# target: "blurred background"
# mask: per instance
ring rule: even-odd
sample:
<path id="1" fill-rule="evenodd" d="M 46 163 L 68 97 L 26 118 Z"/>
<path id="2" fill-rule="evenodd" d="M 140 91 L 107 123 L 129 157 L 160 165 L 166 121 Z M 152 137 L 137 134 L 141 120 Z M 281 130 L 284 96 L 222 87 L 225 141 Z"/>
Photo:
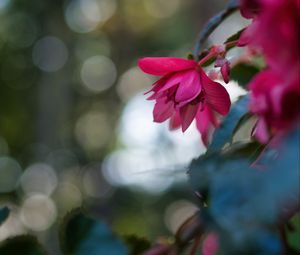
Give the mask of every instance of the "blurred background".
<path id="1" fill-rule="evenodd" d="M 194 126 L 185 133 L 168 131 L 168 124 L 156 124 L 152 122 L 153 103 L 145 100 L 144 92 L 150 87 L 154 80 L 140 72 L 136 65 L 138 58 L 145 56 L 170 56 L 185 57 L 191 51 L 198 32 L 212 15 L 224 8 L 226 1 L 172 0 L 43 0 L 0 0 L 0 205 L 8 204 L 12 211 L 9 218 L 0 228 L 0 240 L 22 233 L 33 233 L 45 244 L 50 254 L 58 254 L 57 227 L 59 222 L 69 210 L 83 206 L 94 216 L 104 219 L 111 224 L 113 230 L 122 235 L 134 234 L 154 240 L 157 236 L 173 234 L 177 227 L 196 210 L 195 200 L 186 182 L 186 167 L 191 159 L 203 153 L 204 147 Z M 244 24 L 238 14 L 225 21 L 226 31 L 221 26 L 211 37 L 209 43 L 221 43 L 229 35 L 240 29 Z M 233 89 L 231 93 L 233 97 L 242 92 Z"/>

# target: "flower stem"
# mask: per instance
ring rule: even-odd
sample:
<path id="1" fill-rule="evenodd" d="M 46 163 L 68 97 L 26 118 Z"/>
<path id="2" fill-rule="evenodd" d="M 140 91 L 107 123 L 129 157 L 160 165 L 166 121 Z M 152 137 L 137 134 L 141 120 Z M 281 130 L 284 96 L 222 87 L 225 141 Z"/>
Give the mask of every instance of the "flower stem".
<path id="1" fill-rule="evenodd" d="M 207 54 L 207 55 L 198 61 L 198 65 L 200 66 L 204 64 L 212 58 L 213 58 L 217 57 L 220 53 L 219 52 L 211 51 Z M 236 45 L 238 41 L 239 40 L 235 40 L 235 41 L 228 42 L 224 44 L 225 48 L 224 57 L 226 54 L 226 50 L 228 50 L 235 46 L 236 46 Z"/>

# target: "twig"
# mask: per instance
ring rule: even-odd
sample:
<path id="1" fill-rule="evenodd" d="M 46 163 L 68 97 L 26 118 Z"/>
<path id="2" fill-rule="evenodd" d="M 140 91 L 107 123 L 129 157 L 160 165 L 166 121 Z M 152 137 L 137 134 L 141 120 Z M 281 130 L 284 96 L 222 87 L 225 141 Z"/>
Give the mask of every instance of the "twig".
<path id="1" fill-rule="evenodd" d="M 201 238 L 202 237 L 197 237 L 194 242 L 193 246 L 192 247 L 192 251 L 191 249 L 190 255 L 196 255 L 197 252 L 200 244 Z"/>
<path id="2" fill-rule="evenodd" d="M 194 48 L 193 54 L 195 59 L 198 59 L 198 55 L 203 45 L 203 44 L 212 32 L 229 16 L 238 9 L 238 1 L 236 0 L 231 0 L 227 6 L 227 8 L 216 15 L 210 19 L 204 29 L 199 33 L 197 41 Z"/>

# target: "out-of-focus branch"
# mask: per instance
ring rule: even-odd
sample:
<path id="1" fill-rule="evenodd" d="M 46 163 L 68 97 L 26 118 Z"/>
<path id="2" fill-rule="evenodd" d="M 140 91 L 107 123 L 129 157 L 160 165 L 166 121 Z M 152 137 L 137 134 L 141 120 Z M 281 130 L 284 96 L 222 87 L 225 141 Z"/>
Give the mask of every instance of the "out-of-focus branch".
<path id="1" fill-rule="evenodd" d="M 200 51 L 201 50 L 204 43 L 211 33 L 229 16 L 238 9 L 239 3 L 238 5 L 238 0 L 231 0 L 228 4 L 226 9 L 222 11 L 216 15 L 211 18 L 206 25 L 203 30 L 201 30 L 198 36 L 193 52 L 194 58 L 198 60 L 198 56 Z"/>

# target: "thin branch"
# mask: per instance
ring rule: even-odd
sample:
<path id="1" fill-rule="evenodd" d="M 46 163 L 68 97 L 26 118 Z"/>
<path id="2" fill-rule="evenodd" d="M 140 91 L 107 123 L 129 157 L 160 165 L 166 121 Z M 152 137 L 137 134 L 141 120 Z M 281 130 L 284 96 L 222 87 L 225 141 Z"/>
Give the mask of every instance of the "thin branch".
<path id="1" fill-rule="evenodd" d="M 227 6 L 227 8 L 211 18 L 208 22 L 204 29 L 199 33 L 197 41 L 194 48 L 193 54 L 195 59 L 198 59 L 198 56 L 202 48 L 204 43 L 209 36 L 225 19 L 238 9 L 238 1 L 236 0 L 231 0 Z"/>
<path id="2" fill-rule="evenodd" d="M 197 252 L 200 244 L 201 238 L 202 237 L 197 237 L 194 242 L 193 246 L 192 247 L 192 251 L 191 249 L 190 255 L 196 255 Z"/>

